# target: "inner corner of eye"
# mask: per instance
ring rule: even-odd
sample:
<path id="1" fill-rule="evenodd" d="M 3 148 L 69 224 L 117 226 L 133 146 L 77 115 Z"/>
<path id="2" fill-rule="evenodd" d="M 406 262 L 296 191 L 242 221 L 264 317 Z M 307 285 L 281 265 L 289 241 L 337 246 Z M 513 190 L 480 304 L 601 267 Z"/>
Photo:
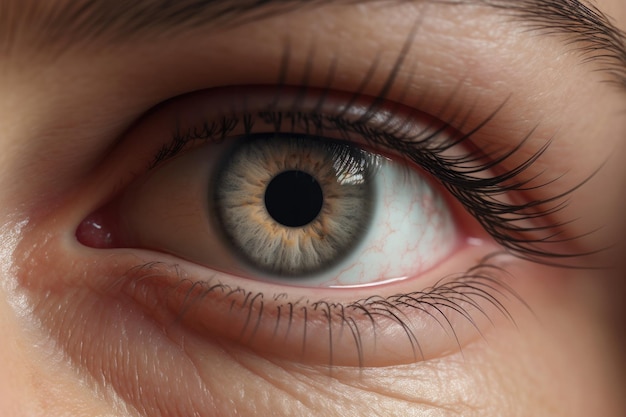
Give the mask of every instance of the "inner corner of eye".
<path id="1" fill-rule="evenodd" d="M 98 249 L 105 249 L 125 247 L 128 243 L 122 238 L 123 234 L 119 220 L 110 204 L 91 213 L 80 222 L 75 231 L 75 235 L 78 242 L 85 246 Z"/>

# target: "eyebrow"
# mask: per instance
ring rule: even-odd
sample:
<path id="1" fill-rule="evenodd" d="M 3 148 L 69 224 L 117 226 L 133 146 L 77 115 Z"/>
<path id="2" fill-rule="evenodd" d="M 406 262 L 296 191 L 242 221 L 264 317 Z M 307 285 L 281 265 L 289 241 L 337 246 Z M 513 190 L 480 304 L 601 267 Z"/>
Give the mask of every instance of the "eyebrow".
<path id="1" fill-rule="evenodd" d="M 331 3 L 353 4 L 374 3 L 381 0 L 143 0 L 73 0 L 60 2 L 31 0 L 0 0 L 0 57 L 10 51 L 23 28 L 27 29 L 27 36 L 34 37 L 31 43 L 40 49 L 48 51 L 62 51 L 71 47 L 91 47 L 123 43 L 138 38 L 168 36 L 202 27 L 215 29 L 244 24 L 298 9 L 318 7 Z M 560 36 L 564 44 L 580 53 L 584 62 L 594 62 L 599 70 L 609 75 L 611 80 L 626 90 L 626 34 L 615 26 L 608 17 L 599 10 L 578 0 L 395 0 L 399 2 L 429 2 L 450 5 L 482 5 L 509 15 L 512 20 L 529 29 L 548 36 Z"/>

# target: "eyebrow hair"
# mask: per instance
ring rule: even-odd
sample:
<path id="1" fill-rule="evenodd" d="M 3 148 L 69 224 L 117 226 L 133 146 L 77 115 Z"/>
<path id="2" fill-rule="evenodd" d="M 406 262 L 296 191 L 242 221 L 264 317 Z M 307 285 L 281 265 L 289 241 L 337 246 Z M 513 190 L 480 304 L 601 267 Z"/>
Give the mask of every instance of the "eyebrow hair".
<path id="1" fill-rule="evenodd" d="M 331 3 L 353 4 L 374 3 L 382 0 L 146 0 L 74 0 L 58 3 L 54 1 L 0 0 L 0 54 L 10 51 L 14 40 L 19 37 L 22 28 L 29 30 L 28 36 L 34 36 L 33 44 L 40 49 L 51 51 L 75 47 L 93 47 L 98 44 L 112 44 L 123 43 L 135 38 L 169 36 L 199 27 L 218 28 L 244 24 L 298 9 L 317 7 Z M 626 34 L 614 25 L 609 18 L 594 6 L 584 4 L 579 0 L 395 0 L 395 2 L 429 2 L 450 5 L 483 5 L 511 16 L 512 20 L 529 29 L 548 36 L 561 36 L 566 46 L 570 46 L 580 53 L 584 62 L 592 62 L 614 82 L 626 90 Z"/>

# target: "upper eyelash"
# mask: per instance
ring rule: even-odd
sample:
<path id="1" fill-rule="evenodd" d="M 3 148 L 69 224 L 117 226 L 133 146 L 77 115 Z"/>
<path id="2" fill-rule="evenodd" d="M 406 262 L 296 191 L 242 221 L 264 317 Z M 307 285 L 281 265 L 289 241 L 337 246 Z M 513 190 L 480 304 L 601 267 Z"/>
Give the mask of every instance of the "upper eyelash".
<path id="1" fill-rule="evenodd" d="M 363 116 L 356 120 L 349 120 L 341 115 L 334 115 L 297 111 L 297 102 L 291 111 L 276 111 L 270 108 L 254 113 L 224 116 L 181 131 L 177 129 L 169 143 L 160 148 L 150 164 L 150 169 L 179 154 L 190 145 L 198 141 L 213 143 L 226 139 L 239 125 L 243 125 L 245 136 L 253 135 L 255 122 L 259 119 L 274 126 L 274 133 L 297 131 L 302 134 L 322 137 L 332 133 L 348 140 L 356 134 L 375 149 L 391 149 L 433 176 L 466 208 L 495 240 L 517 257 L 541 263 L 567 267 L 574 266 L 561 260 L 590 256 L 598 251 L 567 253 L 552 251 L 549 246 L 577 239 L 578 237 L 561 238 L 558 229 L 566 225 L 567 221 L 538 224 L 538 220 L 550 218 L 566 207 L 567 197 L 591 177 L 574 187 L 551 197 L 518 203 L 498 201 L 498 196 L 508 193 L 532 191 L 550 185 L 552 181 L 545 181 L 538 185 L 529 186 L 538 176 L 524 177 L 525 172 L 546 152 L 551 142 L 547 141 L 542 147 L 526 159 L 512 167 L 508 167 L 496 175 L 479 176 L 502 166 L 522 149 L 534 131 L 532 131 L 512 149 L 496 157 L 477 151 L 468 151 L 460 156 L 449 157 L 444 153 L 454 147 L 462 146 L 467 142 L 476 143 L 472 140 L 497 114 L 505 106 L 506 101 L 468 133 L 448 134 L 449 126 L 444 124 L 433 133 L 429 131 L 424 137 L 411 132 L 409 123 L 414 115 L 408 115 L 406 124 L 390 131 L 370 125 L 371 120 L 376 116 L 376 106 L 371 106 Z M 530 221 L 528 225 L 520 223 Z"/>
<path id="2" fill-rule="evenodd" d="M 490 123 L 507 103 L 507 99 L 479 123 L 467 132 L 441 141 L 442 135 L 436 134 L 422 138 L 398 130 L 389 132 L 369 128 L 368 124 L 388 99 L 399 74 L 406 62 L 422 21 L 418 18 L 412 26 L 378 92 L 362 117 L 355 121 L 348 121 L 343 117 L 362 96 L 373 78 L 380 63 L 381 55 L 376 56 L 357 87 L 344 107 L 344 112 L 337 115 L 328 115 L 312 112 L 302 116 L 330 120 L 333 116 L 336 129 L 341 134 L 356 133 L 362 135 L 366 142 L 394 150 L 438 179 L 443 185 L 476 219 L 497 242 L 517 257 L 539 263 L 561 267 L 581 267 L 581 261 L 573 259 L 586 259 L 606 249 L 583 252 L 559 252 L 552 249 L 564 242 L 572 242 L 585 236 L 592 232 L 561 239 L 558 229 L 572 221 L 563 221 L 539 226 L 536 221 L 550 218 L 567 206 L 567 198 L 577 189 L 593 177 L 595 172 L 580 183 L 554 196 L 518 204 L 498 201 L 498 195 L 539 189 L 551 184 L 555 179 L 549 179 L 541 184 L 529 187 L 530 181 L 537 180 L 539 176 L 523 179 L 522 175 L 545 153 L 552 141 L 547 140 L 544 146 L 516 166 L 505 169 L 503 173 L 484 178 L 474 175 L 500 167 L 521 149 L 534 132 L 530 131 L 513 149 L 495 158 L 483 153 L 469 152 L 461 158 L 444 157 L 443 153 L 452 147 L 468 142 Z M 174 156 L 184 149 L 190 142 L 222 140 L 242 121 L 246 134 L 251 133 L 254 115 L 247 114 L 240 121 L 237 116 L 225 117 L 218 121 L 206 121 L 200 130 L 175 131 L 170 143 L 160 148 L 150 167 Z M 292 112 L 297 115 L 299 103 L 306 95 L 314 68 L 316 48 L 312 42 L 302 74 Z M 278 92 L 276 98 L 280 96 L 280 89 L 288 87 L 292 49 L 290 39 L 286 37 L 277 82 Z M 328 94 L 332 91 L 338 61 L 336 57 L 331 60 L 326 79 L 317 108 L 321 109 Z M 447 110 L 458 90 L 449 97 L 440 113 Z M 460 116 L 458 108 L 453 117 Z M 524 221 L 530 221 L 530 225 L 523 225 Z M 281 126 L 276 126 L 274 130 L 279 131 Z M 473 112 L 470 107 L 467 117 Z M 441 132 L 448 126 L 444 123 Z"/>

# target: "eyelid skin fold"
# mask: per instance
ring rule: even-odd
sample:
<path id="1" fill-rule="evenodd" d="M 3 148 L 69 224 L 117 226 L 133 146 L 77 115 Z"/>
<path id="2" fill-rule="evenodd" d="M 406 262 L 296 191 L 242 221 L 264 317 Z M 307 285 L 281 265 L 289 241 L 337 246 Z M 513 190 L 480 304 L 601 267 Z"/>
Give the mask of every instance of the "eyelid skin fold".
<path id="1" fill-rule="evenodd" d="M 373 135 L 382 135 L 385 131 L 414 142 L 426 141 L 449 130 L 447 126 L 431 116 L 399 104 L 380 100 L 374 97 L 316 88 L 282 86 L 244 86 L 213 89 L 192 95 L 185 100 L 184 110 L 158 116 L 175 120 L 174 139 L 161 148 L 151 166 L 174 156 L 184 148 L 197 141 L 219 141 L 231 136 L 251 134 L 255 117 L 261 119 L 271 132 L 290 132 L 317 135 L 341 134 L 340 139 L 378 147 L 377 152 L 383 152 L 382 143 L 367 135 L 368 131 Z M 403 158 L 402 154 L 397 153 L 395 158 Z"/>

